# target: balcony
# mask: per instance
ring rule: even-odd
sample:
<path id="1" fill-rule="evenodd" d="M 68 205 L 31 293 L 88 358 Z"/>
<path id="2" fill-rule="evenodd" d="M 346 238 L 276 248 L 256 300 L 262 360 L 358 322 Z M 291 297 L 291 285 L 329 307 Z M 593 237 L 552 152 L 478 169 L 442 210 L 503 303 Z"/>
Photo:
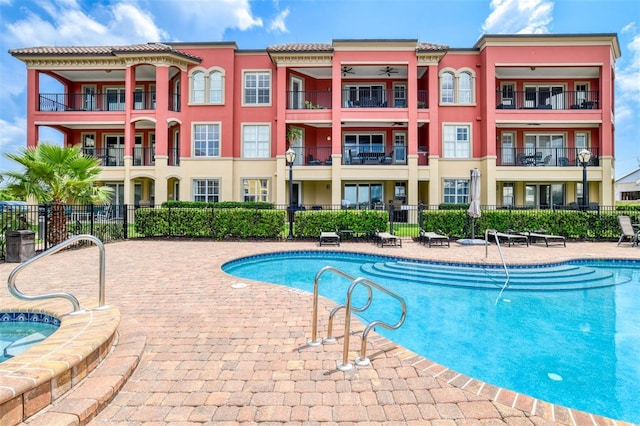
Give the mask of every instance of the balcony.
<path id="1" fill-rule="evenodd" d="M 360 87 L 358 88 L 348 88 L 343 90 L 342 97 L 342 104 L 343 108 L 408 108 L 407 101 L 405 96 L 400 97 L 396 96 L 398 94 L 395 89 L 373 89 Z M 423 109 L 428 107 L 428 90 L 418 90 L 418 97 L 417 108 Z"/>
<path id="2" fill-rule="evenodd" d="M 95 157 L 101 160 L 101 166 L 106 167 L 120 167 L 124 166 L 124 147 L 94 148 L 86 147 L 82 150 L 84 154 L 90 156 Z"/>
<path id="3" fill-rule="evenodd" d="M 299 166 L 317 166 L 324 165 L 328 166 L 332 165 L 331 150 L 331 146 L 318 146 L 296 147 L 291 147 L 296 153 L 296 157 L 294 165 Z"/>
<path id="4" fill-rule="evenodd" d="M 503 166 L 543 167 L 583 167 L 578 158 L 578 154 L 583 148 L 498 148 L 496 166 Z M 588 166 L 599 166 L 599 148 L 589 148 L 592 156 Z"/>
<path id="5" fill-rule="evenodd" d="M 87 111 L 91 112 L 106 111 L 125 111 L 125 99 L 121 92 L 115 93 L 99 93 L 95 94 L 79 93 L 47 93 L 39 95 L 38 111 L 47 112 L 70 112 Z M 137 91 L 133 93 L 132 102 L 133 110 L 156 110 L 156 92 L 143 92 Z M 180 110 L 180 95 L 174 94 L 170 94 L 169 101 L 169 110 L 179 112 Z"/>
<path id="6" fill-rule="evenodd" d="M 345 165 L 407 165 L 406 149 L 406 145 L 385 146 L 377 145 L 342 145 L 343 157 L 342 164 Z"/>
<path id="7" fill-rule="evenodd" d="M 331 91 L 324 91 L 313 90 L 309 91 L 291 91 L 287 92 L 287 109 L 331 109 L 332 93 Z"/>
<path id="8" fill-rule="evenodd" d="M 591 110 L 600 108 L 598 91 L 516 91 L 510 92 L 498 91 L 496 96 L 497 102 L 496 109 L 534 110 Z"/>
<path id="9" fill-rule="evenodd" d="M 133 148 L 133 166 L 151 166 L 155 165 L 155 148 L 149 147 L 143 147 L 137 146 Z"/>

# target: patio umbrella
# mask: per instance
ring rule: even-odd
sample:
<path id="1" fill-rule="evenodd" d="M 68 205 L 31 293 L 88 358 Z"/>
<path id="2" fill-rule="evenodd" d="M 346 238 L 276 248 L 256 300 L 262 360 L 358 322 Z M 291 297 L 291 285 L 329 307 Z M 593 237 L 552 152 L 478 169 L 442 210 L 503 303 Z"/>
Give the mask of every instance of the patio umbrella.
<path id="1" fill-rule="evenodd" d="M 470 173 L 470 204 L 469 208 L 467 212 L 472 219 L 472 239 L 475 239 L 475 218 L 481 217 L 480 200 L 480 173 L 478 169 L 472 169 Z"/>

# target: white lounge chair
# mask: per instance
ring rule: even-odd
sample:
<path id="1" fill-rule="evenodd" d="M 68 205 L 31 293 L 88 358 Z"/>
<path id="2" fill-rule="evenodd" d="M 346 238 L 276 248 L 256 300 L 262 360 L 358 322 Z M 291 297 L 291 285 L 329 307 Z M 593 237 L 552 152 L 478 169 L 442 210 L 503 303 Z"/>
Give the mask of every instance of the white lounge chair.
<path id="1" fill-rule="evenodd" d="M 339 246 L 340 244 L 340 237 L 337 232 L 325 232 L 321 231 L 319 242 L 320 247 L 324 244 L 336 245 Z"/>
<path id="2" fill-rule="evenodd" d="M 419 240 L 423 245 L 427 245 L 431 248 L 432 244 L 440 244 L 442 247 L 446 241 L 447 246 L 450 247 L 450 239 L 448 236 L 439 234 L 435 232 L 429 232 L 422 229 L 420 231 L 420 236 Z"/>

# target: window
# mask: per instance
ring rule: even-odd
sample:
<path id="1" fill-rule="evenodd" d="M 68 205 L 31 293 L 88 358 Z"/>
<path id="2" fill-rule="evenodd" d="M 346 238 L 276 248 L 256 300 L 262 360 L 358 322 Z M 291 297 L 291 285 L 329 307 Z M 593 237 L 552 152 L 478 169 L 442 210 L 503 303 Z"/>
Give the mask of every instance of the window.
<path id="1" fill-rule="evenodd" d="M 244 95 L 243 97 L 245 105 L 270 105 L 270 81 L 271 77 L 269 72 L 246 72 L 244 75 Z"/>
<path id="2" fill-rule="evenodd" d="M 220 190 L 219 185 L 219 179 L 195 179 L 193 182 L 193 200 L 203 202 L 219 202 L 219 194 Z"/>
<path id="3" fill-rule="evenodd" d="M 394 132 L 393 136 L 394 138 L 394 145 L 392 149 L 392 153 L 391 157 L 395 163 L 402 163 L 400 164 L 406 163 L 406 132 Z"/>
<path id="4" fill-rule="evenodd" d="M 589 83 L 576 83 L 575 88 L 575 96 L 574 105 L 577 107 L 583 107 L 584 102 L 588 101 Z"/>
<path id="5" fill-rule="evenodd" d="M 244 125 L 242 137 L 243 142 L 243 158 L 269 158 L 270 154 L 270 125 Z"/>
<path id="6" fill-rule="evenodd" d="M 192 78 L 191 103 L 205 103 L 205 87 L 204 72 L 199 71 L 192 74 Z"/>
<path id="7" fill-rule="evenodd" d="M 440 104 L 448 104 L 469 105 L 475 103 L 474 96 L 475 73 L 470 70 L 458 71 L 447 69 L 440 72 Z"/>
<path id="8" fill-rule="evenodd" d="M 564 93 L 564 86 L 535 85 L 527 85 L 525 88 L 525 101 L 524 108 L 551 109 L 564 109 L 565 105 L 563 91 Z"/>
<path id="9" fill-rule="evenodd" d="M 84 155 L 93 156 L 95 155 L 95 133 L 84 133 L 81 135 L 82 143 L 82 149 Z"/>
<path id="10" fill-rule="evenodd" d="M 243 201 L 260 201 L 265 202 L 269 201 L 269 179 L 243 179 Z"/>
<path id="11" fill-rule="evenodd" d="M 458 103 L 463 104 L 472 104 L 472 78 L 470 74 L 466 72 L 460 73 L 459 80 Z"/>
<path id="12" fill-rule="evenodd" d="M 223 103 L 223 84 L 222 73 L 219 71 L 212 71 L 209 75 L 209 103 L 214 103 L 218 104 Z"/>
<path id="13" fill-rule="evenodd" d="M 394 107 L 399 108 L 403 108 L 407 106 L 407 90 L 406 85 L 402 84 L 394 85 Z"/>
<path id="14" fill-rule="evenodd" d="M 554 205 L 563 205 L 565 197 L 564 194 L 564 184 L 527 184 L 525 187 L 525 205 L 530 207 L 545 208 L 549 208 Z"/>
<path id="15" fill-rule="evenodd" d="M 514 183 L 504 183 L 502 189 L 502 205 L 505 206 L 513 206 L 514 204 Z"/>
<path id="16" fill-rule="evenodd" d="M 501 136 L 501 140 L 502 150 L 501 154 L 502 156 L 502 165 L 513 165 L 515 162 L 515 134 L 512 132 L 503 132 Z"/>
<path id="17" fill-rule="evenodd" d="M 469 202 L 469 179 L 444 179 L 444 192 L 443 197 L 444 203 L 458 204 L 465 203 Z"/>
<path id="18" fill-rule="evenodd" d="M 190 96 L 190 104 L 220 104 L 224 103 L 224 74 L 222 70 L 216 69 L 210 71 L 199 68 L 191 71 L 190 82 L 191 87 Z M 179 95 L 179 81 L 178 87 L 174 87 L 174 93 Z M 174 103 L 178 104 L 179 99 L 174 99 Z"/>
<path id="19" fill-rule="evenodd" d="M 194 157 L 220 157 L 220 124 L 194 124 L 193 130 L 194 150 Z"/>
<path id="20" fill-rule="evenodd" d="M 511 107 L 515 108 L 515 83 L 509 83 L 501 82 L 501 90 L 499 94 L 500 99 L 498 99 L 499 103 L 504 106 Z"/>
<path id="21" fill-rule="evenodd" d="M 529 155 L 535 155 L 539 161 L 540 159 L 544 165 L 565 165 L 568 161 L 567 153 L 564 148 L 564 134 L 525 134 L 525 150 L 524 154 Z"/>
<path id="22" fill-rule="evenodd" d="M 449 72 L 444 72 L 441 77 L 441 103 L 454 103 L 454 77 L 453 73 Z"/>
<path id="23" fill-rule="evenodd" d="M 470 125 L 444 125 L 443 132 L 444 154 L 444 158 L 470 158 Z"/>
<path id="24" fill-rule="evenodd" d="M 347 98 L 345 100 L 345 107 L 380 107 L 385 105 L 386 99 L 385 100 L 386 93 L 382 84 L 372 84 L 354 85 L 350 84 L 345 87 L 344 93 Z"/>
<path id="25" fill-rule="evenodd" d="M 382 184 L 345 184 L 342 205 L 347 208 L 356 209 L 367 209 L 374 208 L 384 203 L 383 196 L 383 188 Z"/>

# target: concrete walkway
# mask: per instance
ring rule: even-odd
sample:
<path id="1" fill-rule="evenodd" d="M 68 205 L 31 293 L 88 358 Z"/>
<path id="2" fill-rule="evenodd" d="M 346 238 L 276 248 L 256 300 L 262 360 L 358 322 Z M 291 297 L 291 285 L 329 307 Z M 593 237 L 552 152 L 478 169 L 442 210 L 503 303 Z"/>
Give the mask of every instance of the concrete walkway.
<path id="1" fill-rule="evenodd" d="M 419 258 L 496 264 L 499 255 L 493 245 L 486 260 L 484 246 L 427 247 L 407 241 L 400 247 L 379 248 L 369 243 L 344 243 L 339 247 L 319 247 L 313 242 L 258 242 L 148 241 L 134 240 L 107 245 L 107 303 L 120 309 L 124 327 L 136 329 L 122 331 L 146 334 L 146 343 L 137 368 L 118 394 L 89 424 L 163 425 L 264 423 L 269 424 L 397 424 L 468 425 L 617 424 L 607 419 L 559 407 L 464 377 L 420 357 L 375 334 L 370 338 L 368 352 L 373 365 L 344 372 L 336 370 L 336 362 L 341 359 L 342 344 L 309 347 L 306 343 L 311 333 L 311 294 L 294 289 L 237 278 L 221 272 L 220 265 L 237 257 L 266 252 L 293 250 L 341 250 Z M 83 297 L 97 297 L 96 278 L 92 275 L 97 256 L 95 247 L 58 253 L 34 271 L 24 271 L 20 281 L 31 283 L 34 293 L 41 289 L 70 291 Z M 567 247 L 517 246 L 502 249 L 509 263 L 529 263 L 581 258 L 640 258 L 640 250 L 623 244 L 568 242 Z M 320 334 L 325 334 L 327 313 L 335 304 L 322 299 L 320 313 Z M 360 345 L 360 338 L 352 338 L 349 359 L 354 360 Z M 0 264 L 0 275 L 4 280 L 14 265 Z M 249 285 L 243 288 L 232 287 L 240 281 Z M 341 337 L 342 324 L 336 326 L 336 334 Z M 0 300 L 8 292 L 3 285 Z"/>

